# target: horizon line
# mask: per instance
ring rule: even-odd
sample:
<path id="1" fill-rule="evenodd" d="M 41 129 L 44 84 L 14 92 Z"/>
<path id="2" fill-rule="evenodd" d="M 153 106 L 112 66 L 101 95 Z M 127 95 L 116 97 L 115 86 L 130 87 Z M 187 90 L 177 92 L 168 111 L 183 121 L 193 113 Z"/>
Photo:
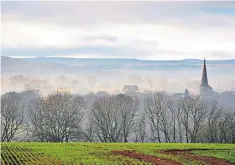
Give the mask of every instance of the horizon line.
<path id="1" fill-rule="evenodd" d="M 235 58 L 227 59 L 213 59 L 201 58 L 203 59 L 199 58 L 195 58 L 179 59 L 146 59 L 130 58 L 125 58 L 113 57 L 115 58 L 109 57 L 95 57 L 97 58 L 93 57 L 89 58 L 90 57 L 70 57 L 60 56 L 62 57 L 56 56 L 40 56 L 42 57 L 38 56 L 2 56 L 1 54 L 1 57 L 5 57 L 17 59 L 27 59 L 36 58 L 34 59 L 41 58 L 60 58 L 77 59 L 92 59 L 90 60 L 95 59 L 112 59 L 127 60 L 131 60 L 148 61 L 176 61 L 189 60 L 193 60 L 191 61 L 195 60 L 202 61 L 205 59 L 207 61 L 220 61 L 235 60 Z"/>

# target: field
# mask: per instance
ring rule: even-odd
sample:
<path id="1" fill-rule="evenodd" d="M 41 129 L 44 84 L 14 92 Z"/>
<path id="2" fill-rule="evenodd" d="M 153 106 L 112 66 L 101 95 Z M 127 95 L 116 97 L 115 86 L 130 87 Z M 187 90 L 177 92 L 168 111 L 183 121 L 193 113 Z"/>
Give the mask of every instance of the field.
<path id="1" fill-rule="evenodd" d="M 19 142 L 11 142 L 9 143 L 1 143 L 1 164 L 4 165 L 66 165 L 95 164 L 148 164 L 171 165 L 178 165 L 182 164 L 189 165 L 209 164 L 214 165 L 235 165 L 235 144 L 193 144 L 171 143 L 61 143 Z"/>

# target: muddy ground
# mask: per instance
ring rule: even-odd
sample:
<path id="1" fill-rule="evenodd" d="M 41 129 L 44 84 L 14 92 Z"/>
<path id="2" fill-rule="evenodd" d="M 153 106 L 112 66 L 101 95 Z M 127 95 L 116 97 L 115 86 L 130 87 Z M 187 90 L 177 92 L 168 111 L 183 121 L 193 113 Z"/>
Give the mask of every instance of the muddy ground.
<path id="1" fill-rule="evenodd" d="M 189 160 L 198 162 L 199 163 L 211 165 L 235 165 L 235 163 L 232 163 L 226 160 L 221 159 L 209 156 L 202 156 L 191 153 L 194 151 L 210 150 L 208 149 L 185 149 L 183 150 L 157 150 L 156 152 L 169 155 L 182 157 Z M 140 160 L 141 161 L 149 163 L 152 163 L 156 165 L 181 165 L 182 163 L 174 161 L 169 159 L 156 157 L 156 156 L 147 155 L 140 153 L 139 153 L 135 151 L 126 150 L 122 151 L 112 151 L 113 154 L 115 154 L 124 156 Z"/>
<path id="2" fill-rule="evenodd" d="M 142 154 L 135 151 L 126 150 L 124 151 L 112 151 L 112 153 L 119 155 L 126 156 L 132 158 L 137 159 L 144 162 L 151 163 L 158 165 L 181 165 L 181 163 L 174 161 L 168 159 L 160 158 L 153 156 Z"/>
<path id="3" fill-rule="evenodd" d="M 182 156 L 187 159 L 194 161 L 205 163 L 209 165 L 235 165 L 235 163 L 232 163 L 226 160 L 213 157 L 209 156 L 202 156 L 191 153 L 194 151 L 199 151 L 210 150 L 208 149 L 186 149 L 184 150 L 165 150 L 157 151 L 164 154 L 168 154 L 178 156 Z"/>

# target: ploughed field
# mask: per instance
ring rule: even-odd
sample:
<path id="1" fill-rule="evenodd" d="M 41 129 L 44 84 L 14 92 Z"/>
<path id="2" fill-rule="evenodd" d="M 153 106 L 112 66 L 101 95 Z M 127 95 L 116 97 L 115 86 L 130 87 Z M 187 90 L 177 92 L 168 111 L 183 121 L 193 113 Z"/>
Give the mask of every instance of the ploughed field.
<path id="1" fill-rule="evenodd" d="M 1 143 L 1 165 L 62 165 L 101 164 L 132 164 L 146 164 L 169 165 L 197 165 L 201 164 L 218 165 L 235 165 L 235 144 L 196 144 L 174 143 L 84 143 L 80 142 L 62 143 L 53 143 L 31 142 L 12 142 L 8 143 Z"/>

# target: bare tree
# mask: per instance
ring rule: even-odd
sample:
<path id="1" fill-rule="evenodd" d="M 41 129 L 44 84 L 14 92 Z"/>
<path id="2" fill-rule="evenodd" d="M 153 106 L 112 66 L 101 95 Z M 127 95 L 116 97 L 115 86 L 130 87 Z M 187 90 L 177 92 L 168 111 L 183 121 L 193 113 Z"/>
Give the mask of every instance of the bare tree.
<path id="1" fill-rule="evenodd" d="M 234 112 L 231 112 L 224 110 L 222 113 L 218 122 L 218 128 L 217 128 L 219 131 L 219 137 L 218 142 L 221 143 L 234 143 L 234 124 L 235 116 Z"/>
<path id="2" fill-rule="evenodd" d="M 181 117 L 181 121 L 183 126 L 185 130 L 185 135 L 186 141 L 188 144 L 189 140 L 189 127 L 190 119 L 189 115 L 190 117 L 190 112 L 189 112 L 192 107 L 193 109 L 193 105 L 191 103 L 193 102 L 193 98 L 191 97 L 187 97 L 189 98 L 183 98 L 185 99 L 181 100 L 180 99 L 182 112 Z"/>
<path id="3" fill-rule="evenodd" d="M 178 130 L 179 138 L 179 142 L 183 142 L 183 137 L 184 127 L 182 121 L 182 113 L 183 109 L 182 111 L 180 102 L 176 102 L 178 103 L 176 105 L 177 109 L 176 115 L 177 113 L 176 117 Z"/>
<path id="4" fill-rule="evenodd" d="M 121 94 L 120 95 L 114 96 L 107 96 L 99 97 L 94 103 L 92 107 L 91 121 L 93 122 L 96 128 L 95 127 L 96 134 L 100 140 L 100 141 L 105 142 L 116 142 L 121 141 L 123 138 L 125 143 L 126 142 L 128 141 L 128 137 L 130 134 L 132 130 L 135 123 L 136 111 L 137 113 L 138 107 L 138 100 L 135 100 L 128 96 Z"/>
<path id="5" fill-rule="evenodd" d="M 170 122 L 171 121 L 170 118 L 171 117 L 169 111 L 168 107 L 167 109 L 166 107 L 165 110 L 164 109 L 161 113 L 160 111 L 159 117 L 160 119 L 159 124 L 159 128 L 161 132 L 162 132 L 165 139 L 165 142 L 171 142 L 170 132 L 171 130 L 171 126 L 172 126 Z"/>
<path id="6" fill-rule="evenodd" d="M 161 135 L 160 135 L 162 130 L 166 129 L 166 127 L 166 126 L 160 124 L 164 124 L 163 121 L 166 121 L 165 119 L 163 120 L 164 116 L 163 114 L 167 107 L 168 99 L 168 97 L 165 93 L 161 92 L 156 92 L 148 96 L 147 97 L 145 100 L 145 110 L 147 117 L 149 121 L 150 126 L 155 133 L 155 131 L 157 132 L 157 136 L 154 137 L 154 139 L 158 139 L 158 142 L 161 142 Z M 165 140 L 168 141 L 168 136 L 167 138 L 166 130 L 165 133 Z M 164 126 L 165 128 L 163 128 Z M 153 134 L 154 136 L 154 133 Z"/>
<path id="7" fill-rule="evenodd" d="M 139 91 L 139 87 L 136 85 L 125 85 L 122 87 L 122 92 L 123 90 L 124 94 L 132 95 L 136 95 Z"/>
<path id="8" fill-rule="evenodd" d="M 109 95 L 109 93 L 105 91 L 99 91 L 95 94 L 98 96 L 105 96 Z"/>
<path id="9" fill-rule="evenodd" d="M 44 102 L 45 100 L 41 97 L 36 100 L 32 101 L 35 102 L 29 107 L 30 117 L 30 121 L 28 124 L 28 129 L 31 134 L 31 138 L 35 139 L 37 142 L 38 140 L 42 142 L 46 141 L 50 141 L 48 139 L 49 129 L 48 118 L 46 110 L 46 106 Z"/>
<path id="10" fill-rule="evenodd" d="M 31 108 L 31 113 L 30 117 L 32 126 L 31 125 L 31 130 L 34 136 L 42 141 L 62 142 L 66 141 L 67 142 L 80 137 L 82 133 L 81 132 L 81 123 L 83 115 L 83 109 L 86 108 L 82 97 L 78 95 L 73 96 L 72 94 L 66 92 L 64 93 L 56 92 L 49 95 L 43 99 L 42 98 L 37 101 L 36 106 Z"/>
<path id="11" fill-rule="evenodd" d="M 181 120 L 185 130 L 186 142 L 188 143 L 190 139 L 192 143 L 196 142 L 197 138 L 196 140 L 198 134 L 202 127 L 202 125 L 207 114 L 207 110 L 208 110 L 206 102 L 199 97 L 187 97 L 183 99 L 182 98 L 181 103 L 182 113 Z"/>
<path id="12" fill-rule="evenodd" d="M 140 116 L 138 121 L 137 121 L 134 129 L 135 135 L 135 140 L 133 141 L 138 142 L 142 142 L 142 143 L 147 141 L 148 140 L 147 137 L 148 139 L 147 127 L 146 118 L 145 114 L 144 114 Z"/>
<path id="13" fill-rule="evenodd" d="M 23 126 L 24 127 L 23 123 L 24 119 L 23 109 L 24 104 L 21 101 L 20 94 L 15 92 L 10 92 L 1 96 L 1 141 L 8 141 L 6 142 L 12 141 L 17 132 L 17 131 L 22 130 Z"/>
<path id="14" fill-rule="evenodd" d="M 235 143 L 235 110 L 234 110 L 231 115 L 230 127 L 231 129 L 231 143 Z"/>
<path id="15" fill-rule="evenodd" d="M 83 130 L 83 132 L 84 138 L 83 138 L 85 141 L 92 142 L 96 141 L 95 131 L 95 127 L 91 120 L 89 119 L 88 123 L 86 125 Z"/>
<path id="16" fill-rule="evenodd" d="M 235 114 L 234 110 L 226 109 L 213 99 L 205 99 L 199 96 L 194 97 L 190 96 L 177 100 L 163 92 L 159 92 L 137 95 L 132 94 L 138 91 L 138 87 L 132 86 L 126 86 L 126 94 L 111 95 L 103 91 L 97 92 L 97 94 L 90 94 L 82 96 L 70 94 L 66 89 L 58 91 L 43 97 L 39 91 L 31 89 L 20 93 L 10 92 L 1 96 L 1 141 L 24 140 L 23 136 L 28 137 L 34 141 L 51 142 L 64 142 L 81 140 L 91 142 L 99 141 L 104 142 L 127 142 L 131 141 L 138 142 L 184 142 L 193 143 L 198 142 L 221 143 L 235 143 Z M 86 112 L 86 120 L 83 120 Z M 140 112 L 142 108 L 144 111 Z M 25 131 L 26 127 L 28 131 Z"/>
<path id="17" fill-rule="evenodd" d="M 120 114 L 115 105 L 115 97 L 113 96 L 103 96 L 101 97 L 100 97 L 93 103 L 91 111 L 91 115 L 90 120 L 94 123 L 95 129 L 95 133 L 101 142 L 116 142 L 121 140 L 122 138 L 121 131 L 122 131 L 121 127 L 121 123 Z"/>
<path id="18" fill-rule="evenodd" d="M 203 133 L 205 137 L 208 142 L 215 143 L 219 141 L 218 139 L 219 135 L 218 128 L 219 121 L 221 117 L 223 110 L 223 108 L 217 103 L 219 102 L 215 102 L 215 103 L 212 104 L 214 105 L 210 105 L 209 114 L 208 112 L 207 120 L 205 128 L 205 131 Z"/>
<path id="19" fill-rule="evenodd" d="M 133 128 L 135 124 L 137 115 L 137 111 L 139 110 L 139 102 L 138 98 L 132 98 L 129 96 L 121 94 L 120 94 L 118 95 L 117 96 L 117 103 L 119 111 L 120 111 L 122 124 L 122 130 L 123 134 L 124 142 L 128 142 L 128 138 L 130 134 L 133 130 Z"/>
<path id="20" fill-rule="evenodd" d="M 177 120 L 178 115 L 179 117 L 178 105 L 177 107 L 177 102 L 170 100 L 168 102 L 168 111 L 164 113 L 168 113 L 169 114 L 168 123 L 170 131 L 170 135 L 167 136 L 173 140 L 170 141 L 177 142 L 178 140 L 178 134 L 180 131 L 180 125 L 179 120 Z"/>

